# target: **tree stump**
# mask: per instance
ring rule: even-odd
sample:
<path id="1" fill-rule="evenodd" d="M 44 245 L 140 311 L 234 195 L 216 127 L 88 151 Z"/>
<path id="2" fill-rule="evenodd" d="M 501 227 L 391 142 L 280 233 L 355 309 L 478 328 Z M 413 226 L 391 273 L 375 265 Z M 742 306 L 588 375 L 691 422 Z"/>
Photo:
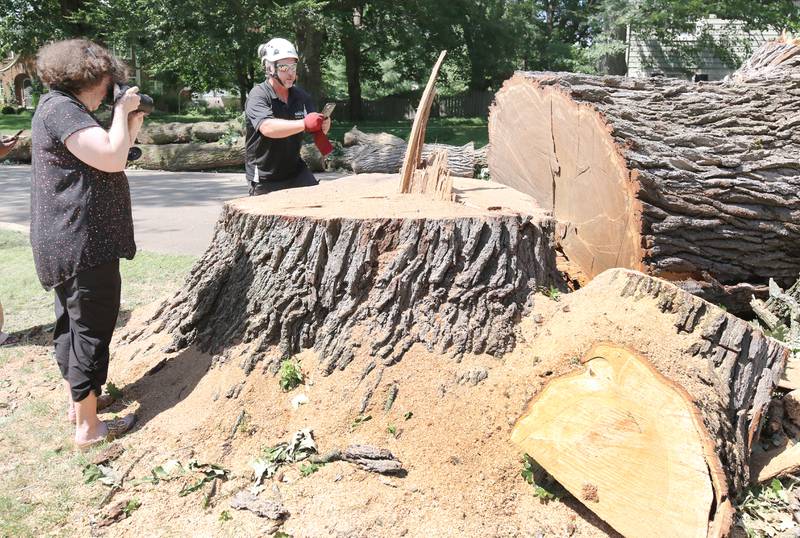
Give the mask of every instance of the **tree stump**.
<path id="1" fill-rule="evenodd" d="M 570 341 L 537 340 L 537 350 L 544 353 L 551 347 L 573 365 L 573 372 L 552 380 L 535 396 L 513 430 L 512 439 L 584 504 L 625 536 L 650 536 L 654 528 L 666 536 L 724 536 L 731 528 L 733 511 L 730 500 L 750 483 L 749 457 L 789 350 L 742 320 L 668 282 L 633 271 L 616 269 L 604 272 L 585 287 L 563 299 L 564 305 L 541 327 L 542 333 L 571 336 Z"/>
<path id="2" fill-rule="evenodd" d="M 192 270 L 182 290 L 161 306 L 149 325 L 155 332 L 168 331 L 174 337 L 169 352 L 195 345 L 215 353 L 241 343 L 251 343 L 253 356 L 274 368 L 281 360 L 309 347 L 317 351 L 325 373 L 345 368 L 361 348 L 386 365 L 396 362 L 417 342 L 445 354 L 484 353 L 499 356 L 515 347 L 514 327 L 531 305 L 538 287 L 559 284 L 552 247 L 553 219 L 545 212 L 536 209 L 533 200 L 508 188 L 475 180 L 455 179 L 453 189 L 455 201 L 434 201 L 420 194 L 397 194 L 397 175 L 363 175 L 339 179 L 314 187 L 281 191 L 264 196 L 236 199 L 225 204 L 211 245 Z"/>
<path id="3" fill-rule="evenodd" d="M 800 139 L 797 107 L 799 71 L 792 62 L 784 69 L 770 68 L 768 77 L 740 77 L 724 83 L 695 83 L 665 79 L 634 79 L 562 73 L 518 72 L 503 85 L 491 110 L 489 125 L 490 147 L 488 159 L 492 179 L 533 196 L 541 206 L 552 210 L 559 224 L 557 240 L 567 258 L 580 269 L 587 280 L 612 267 L 627 267 L 672 280 L 692 280 L 724 286 L 733 293 L 737 284 L 746 283 L 747 300 L 755 285 L 764 288 L 770 276 L 785 285 L 793 281 L 800 269 L 800 198 L 797 193 L 800 182 Z M 783 51 L 783 57 L 794 62 L 797 57 Z"/>

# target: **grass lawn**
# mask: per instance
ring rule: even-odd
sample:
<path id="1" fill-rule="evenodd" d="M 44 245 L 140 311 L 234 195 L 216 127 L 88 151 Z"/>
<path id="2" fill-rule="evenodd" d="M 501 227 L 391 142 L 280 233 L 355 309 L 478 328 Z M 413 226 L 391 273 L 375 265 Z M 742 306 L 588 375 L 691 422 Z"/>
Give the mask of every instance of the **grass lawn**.
<path id="1" fill-rule="evenodd" d="M 0 274 L 4 275 L 0 280 L 0 301 L 3 305 L 5 316 L 3 332 L 12 333 L 43 325 L 49 325 L 54 322 L 53 301 L 53 291 L 47 292 L 43 290 L 36 275 L 30 245 L 27 237 L 22 233 L 0 230 Z M 178 256 L 138 252 L 133 261 L 121 260 L 122 288 L 122 312 L 153 301 L 179 287 L 196 258 L 189 256 Z"/>
<path id="2" fill-rule="evenodd" d="M 21 114 L 0 114 L 0 135 L 12 135 L 23 129 L 30 129 L 30 124 L 32 116 L 32 112 L 26 111 Z"/>
<path id="3" fill-rule="evenodd" d="M 11 343 L 0 347 L 0 453 L 3 457 L 0 485 L 0 536 L 38 537 L 46 534 L 50 536 L 75 536 L 67 528 L 82 525 L 89 536 L 88 519 L 109 489 L 98 482 L 86 483 L 85 473 L 90 459 L 105 447 L 99 446 L 83 454 L 72 449 L 73 426 L 66 421 L 66 407 L 61 378 L 52 356 L 53 292 L 43 291 L 36 277 L 28 238 L 20 233 L 0 230 L 0 298 L 5 310 L 5 331 L 16 337 Z M 123 312 L 157 299 L 179 288 L 194 261 L 193 257 L 139 253 L 133 261 L 123 260 L 121 266 L 123 285 Z M 122 314 L 121 322 L 128 317 Z"/>
<path id="4" fill-rule="evenodd" d="M 483 118 L 430 118 L 426 132 L 426 141 L 431 143 L 436 142 L 454 145 L 462 145 L 472 140 L 478 148 L 488 143 L 487 119 Z M 330 138 L 341 142 L 344 134 L 355 125 L 364 132 L 388 132 L 402 138 L 407 139 L 411 129 L 412 120 L 381 121 L 367 120 L 353 123 L 336 117 L 335 112 Z M 223 113 L 199 115 L 183 115 L 155 113 L 146 119 L 146 123 L 167 123 L 171 122 L 192 123 L 203 121 L 226 121 L 239 115 L 234 113 Z M 0 115 L 0 134 L 10 135 L 20 130 L 30 128 L 31 112 L 25 112 L 19 115 Z"/>

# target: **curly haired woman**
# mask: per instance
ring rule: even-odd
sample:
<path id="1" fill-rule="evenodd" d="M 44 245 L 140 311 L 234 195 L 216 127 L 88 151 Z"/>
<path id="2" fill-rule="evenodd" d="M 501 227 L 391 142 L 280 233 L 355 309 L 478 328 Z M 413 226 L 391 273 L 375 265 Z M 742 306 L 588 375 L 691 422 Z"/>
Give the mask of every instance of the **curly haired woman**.
<path id="1" fill-rule="evenodd" d="M 140 101 L 137 88 L 132 88 L 115 103 L 112 123 L 108 131 L 101 127 L 93 114 L 113 86 L 127 81 L 127 68 L 103 47 L 82 38 L 46 44 L 37 54 L 37 74 L 50 90 L 41 100 L 32 119 L 31 241 L 37 274 L 45 289 L 54 289 L 56 321 L 54 331 L 55 356 L 69 395 L 68 418 L 76 422 L 75 443 L 80 449 L 120 435 L 133 426 L 135 415 L 104 422 L 98 419 L 97 411 L 107 403 L 101 396 L 108 370 L 109 346 L 119 313 L 121 284 L 119 258 L 132 259 L 135 253 L 129 184 L 124 172 L 128 152 L 143 122 L 143 113 L 136 112 Z"/>

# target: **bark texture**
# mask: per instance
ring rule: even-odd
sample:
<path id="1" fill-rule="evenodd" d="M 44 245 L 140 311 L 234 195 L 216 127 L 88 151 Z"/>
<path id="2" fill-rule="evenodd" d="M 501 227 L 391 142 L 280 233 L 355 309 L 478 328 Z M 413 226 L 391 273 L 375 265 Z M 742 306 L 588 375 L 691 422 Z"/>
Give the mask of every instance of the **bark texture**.
<path id="1" fill-rule="evenodd" d="M 632 79 L 571 74 L 518 72 L 502 88 L 491 111 L 489 163 L 492 179 L 532 195 L 543 207 L 552 208 L 560 226 L 558 240 L 568 258 L 590 278 L 611 267 L 629 267 L 674 280 L 692 279 L 732 286 L 742 283 L 764 285 L 771 276 L 784 285 L 794 280 L 800 268 L 800 197 L 800 169 L 797 101 L 800 96 L 800 72 L 795 68 L 797 47 L 781 52 L 790 63 L 769 69 L 769 76 L 738 77 L 723 83 L 694 83 L 665 79 Z"/>
<path id="2" fill-rule="evenodd" d="M 236 142 L 230 145 L 221 143 L 184 143 L 157 145 L 140 145 L 142 152 L 141 158 L 133 162 L 139 168 L 153 170 L 182 171 L 196 171 L 240 167 L 244 165 L 244 142 L 241 138 Z"/>
<path id="3" fill-rule="evenodd" d="M 223 122 L 172 123 L 158 124 L 148 124 L 143 126 L 137 137 L 138 143 L 150 145 L 154 144 L 158 145 L 195 142 L 218 142 L 225 134 L 244 135 L 241 123 L 234 121 Z"/>
<path id="4" fill-rule="evenodd" d="M 325 373 L 346 367 L 361 346 L 385 366 L 397 362 L 415 342 L 447 354 L 484 353 L 499 356 L 515 347 L 514 326 L 531 304 L 536 288 L 558 283 L 551 243 L 554 222 L 545 214 L 519 214 L 508 210 L 477 211 L 453 202 L 428 202 L 439 208 L 426 217 L 421 194 L 388 200 L 386 208 L 396 208 L 409 202 L 409 218 L 368 213 L 380 201 L 382 192 L 397 193 L 397 176 L 343 178 L 318 187 L 229 202 L 222 211 L 212 244 L 191 272 L 182 290 L 162 306 L 151 322 L 155 332 L 170 331 L 174 341 L 170 352 L 195 344 L 214 353 L 241 342 L 253 342 L 256 362 L 270 354 L 268 364 L 310 347 L 317 351 Z M 347 217 L 359 206 L 369 218 Z M 441 214 L 441 209 L 461 211 L 465 216 Z M 281 205 L 294 201 L 291 212 Z M 335 213 L 323 216 L 329 206 Z"/>
<path id="5" fill-rule="evenodd" d="M 406 150 L 406 143 L 401 143 L 356 145 L 345 149 L 345 161 L 350 169 L 356 174 L 369 173 L 397 173 L 402 166 Z M 462 146 L 452 146 L 440 144 L 425 144 L 422 150 L 422 159 L 426 160 L 432 157 L 433 153 L 439 150 L 447 150 L 448 158 L 447 167 L 454 176 L 463 177 L 473 177 L 475 167 L 476 157 L 473 142 Z"/>

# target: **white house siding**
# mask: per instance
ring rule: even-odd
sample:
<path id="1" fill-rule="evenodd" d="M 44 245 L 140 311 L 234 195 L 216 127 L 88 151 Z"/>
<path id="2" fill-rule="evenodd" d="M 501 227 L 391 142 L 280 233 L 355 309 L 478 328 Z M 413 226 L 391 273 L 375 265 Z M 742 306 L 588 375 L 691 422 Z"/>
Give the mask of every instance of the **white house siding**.
<path id="1" fill-rule="evenodd" d="M 698 31 L 694 34 L 682 34 L 677 41 L 690 45 L 696 42 L 702 28 L 707 27 L 716 40 L 727 35 L 734 44 L 730 54 L 739 60 L 733 65 L 728 65 L 711 51 L 707 51 L 698 58 L 687 63 L 685 59 L 677 57 L 674 48 L 667 47 L 656 40 L 643 39 L 635 34 L 629 34 L 629 42 L 627 54 L 628 77 L 649 77 L 659 73 L 669 77 L 690 79 L 695 75 L 707 75 L 709 80 L 720 80 L 734 71 L 742 61 L 746 59 L 754 49 L 764 42 L 775 39 L 780 36 L 780 31 L 752 32 L 748 34 L 741 29 L 741 24 L 717 18 L 712 16 L 697 23 Z"/>

